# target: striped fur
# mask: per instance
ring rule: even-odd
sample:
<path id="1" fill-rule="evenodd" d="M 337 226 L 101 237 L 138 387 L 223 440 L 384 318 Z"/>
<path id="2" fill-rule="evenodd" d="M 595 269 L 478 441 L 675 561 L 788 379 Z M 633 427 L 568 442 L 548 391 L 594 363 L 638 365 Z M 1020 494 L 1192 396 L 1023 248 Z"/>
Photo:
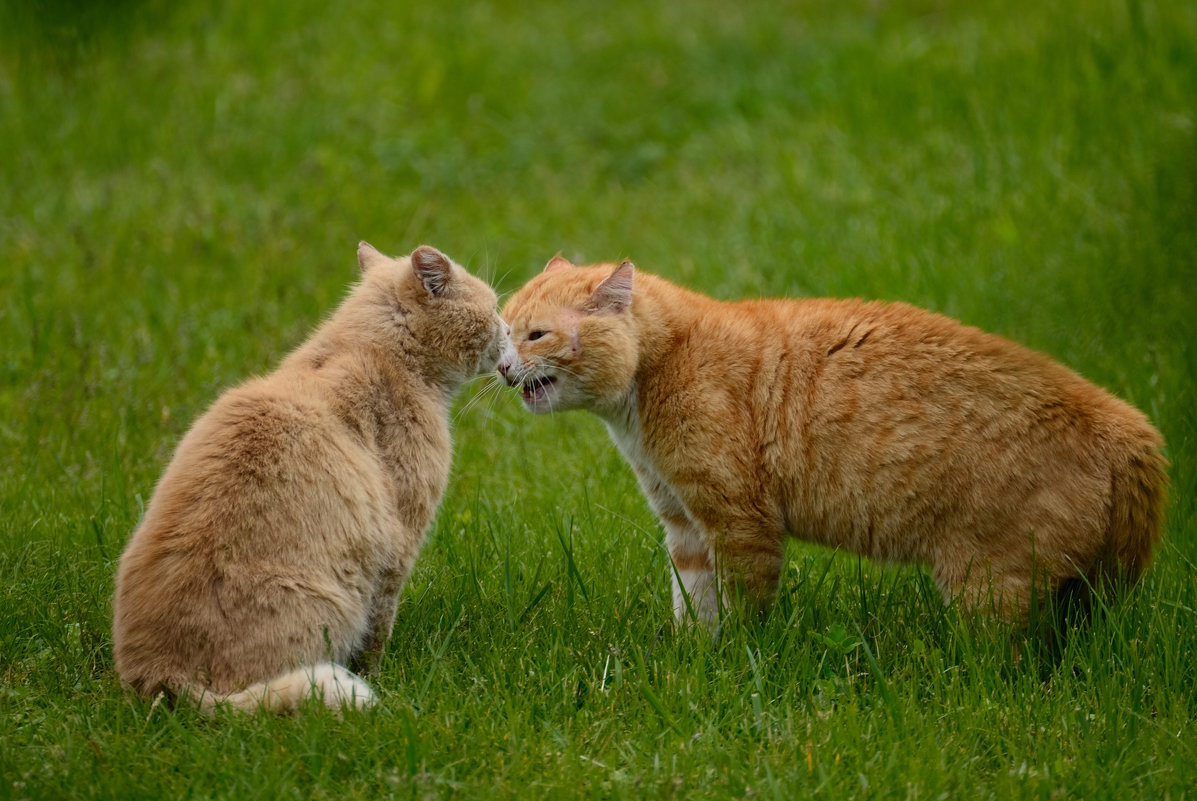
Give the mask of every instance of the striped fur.
<path id="1" fill-rule="evenodd" d="M 822 299 L 719 302 L 637 271 L 631 262 L 575 267 L 559 256 L 507 302 L 502 314 L 512 327 L 512 344 L 500 363 L 500 374 L 520 389 L 526 407 L 537 414 L 584 407 L 602 418 L 664 526 L 675 569 L 675 610 L 714 623 L 719 606 L 711 587 L 734 590 L 751 605 L 766 606 L 775 594 L 787 535 L 879 559 L 927 565 L 947 600 L 958 597 L 968 609 L 995 604 L 1000 615 L 1020 620 L 1032 597 L 1032 583 L 1050 592 L 1071 579 L 1119 575 L 1134 580 L 1147 568 L 1160 533 L 1167 480 L 1160 436 L 1142 413 L 1044 355 L 953 320 L 905 304 Z"/>

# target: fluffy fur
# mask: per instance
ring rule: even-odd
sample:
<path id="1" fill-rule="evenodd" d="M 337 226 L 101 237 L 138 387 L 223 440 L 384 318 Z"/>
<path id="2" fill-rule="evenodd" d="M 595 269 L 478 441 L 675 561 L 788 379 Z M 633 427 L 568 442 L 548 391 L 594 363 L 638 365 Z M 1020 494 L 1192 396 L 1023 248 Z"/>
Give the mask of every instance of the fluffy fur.
<path id="1" fill-rule="evenodd" d="M 674 566 L 674 609 L 680 619 L 690 603 L 703 622 L 716 621 L 721 587 L 736 590 L 751 606 L 768 604 L 776 592 L 787 535 L 879 559 L 926 564 L 946 599 L 958 597 L 968 609 L 993 606 L 1007 619 L 1024 618 L 1033 592 L 1053 592 L 1072 580 L 1136 579 L 1148 565 L 1160 533 L 1166 478 L 1161 437 L 1140 412 L 1047 357 L 937 314 L 902 304 L 821 299 L 719 302 L 637 271 L 631 263 L 576 267 L 559 256 L 505 304 L 503 315 L 514 330 L 498 371 L 535 413 L 584 407 L 603 419 L 663 525 Z"/>
<path id="2" fill-rule="evenodd" d="M 368 670 L 376 664 L 391 633 L 400 593 L 447 482 L 451 453 L 447 413 L 454 391 L 466 380 L 493 369 L 508 339 L 492 290 L 432 247 L 420 247 L 407 258 L 390 259 L 363 242 L 357 251 L 363 277 L 332 316 L 272 373 L 224 393 L 182 439 L 121 559 L 116 580 L 113 635 L 116 669 L 125 683 L 140 693 L 190 697 L 206 708 L 222 702 L 239 709 L 291 709 L 313 695 L 333 708 L 373 703 L 370 686 L 341 665 L 356 657 Z"/>

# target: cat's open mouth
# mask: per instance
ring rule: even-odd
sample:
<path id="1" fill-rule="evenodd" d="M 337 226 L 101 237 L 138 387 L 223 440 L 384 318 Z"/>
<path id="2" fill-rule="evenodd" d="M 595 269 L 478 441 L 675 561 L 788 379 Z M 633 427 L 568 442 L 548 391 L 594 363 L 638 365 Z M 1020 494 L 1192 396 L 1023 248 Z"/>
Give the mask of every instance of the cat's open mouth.
<path id="1" fill-rule="evenodd" d="M 525 403 L 530 405 L 545 401 L 550 391 L 550 387 L 556 382 L 555 376 L 544 376 L 530 379 L 521 385 L 522 394 L 522 398 Z"/>

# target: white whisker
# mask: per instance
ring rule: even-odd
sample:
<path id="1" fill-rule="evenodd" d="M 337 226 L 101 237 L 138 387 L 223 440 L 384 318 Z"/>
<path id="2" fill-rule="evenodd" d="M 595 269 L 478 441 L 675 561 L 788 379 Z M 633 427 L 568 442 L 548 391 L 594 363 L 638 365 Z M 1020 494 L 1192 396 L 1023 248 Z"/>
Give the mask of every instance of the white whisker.
<path id="1" fill-rule="evenodd" d="M 493 414 L 495 404 L 497 400 L 501 395 L 503 387 L 502 383 L 491 383 L 478 397 L 476 405 L 483 404 L 484 414 L 486 419 L 490 419 Z M 481 403 L 485 400 L 485 404 Z"/>
<path id="2" fill-rule="evenodd" d="M 493 287 L 500 285 L 505 281 L 511 273 L 513 271 L 509 268 L 495 281 L 489 284 Z M 499 298 L 505 299 L 515 292 L 515 290 L 511 290 L 501 294 Z"/>
<path id="3" fill-rule="evenodd" d="M 489 395 L 496 396 L 498 391 L 502 389 L 502 382 L 498 380 L 497 376 L 493 374 L 487 377 L 488 382 L 469 399 L 453 416 L 454 423 L 467 412 L 476 406 Z"/>

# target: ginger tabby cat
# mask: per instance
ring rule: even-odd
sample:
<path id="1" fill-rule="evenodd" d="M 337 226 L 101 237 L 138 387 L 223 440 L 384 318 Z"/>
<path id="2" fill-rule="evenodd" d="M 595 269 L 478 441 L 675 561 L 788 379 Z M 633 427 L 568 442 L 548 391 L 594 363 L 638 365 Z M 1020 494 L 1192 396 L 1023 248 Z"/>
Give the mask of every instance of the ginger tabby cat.
<path id="1" fill-rule="evenodd" d="M 456 389 L 474 376 L 493 371 L 508 339 L 492 289 L 432 247 L 419 247 L 408 257 L 390 259 L 363 242 L 357 251 L 363 277 L 330 318 L 273 372 L 225 392 L 183 437 L 120 561 L 116 582 L 113 641 L 116 668 L 123 682 L 141 694 L 191 698 L 207 710 L 218 703 L 242 710 L 291 710 L 312 696 L 332 707 L 369 705 L 375 698 L 368 684 L 344 667 L 351 658 L 372 670 L 390 637 L 400 594 L 447 483 L 451 456 L 448 408 Z"/>
<path id="2" fill-rule="evenodd" d="M 1135 580 L 1148 565 L 1160 533 L 1167 480 L 1160 436 L 1142 413 L 1044 355 L 942 316 L 904 304 L 823 299 L 720 302 L 635 270 L 632 263 L 575 266 L 557 256 L 503 307 L 513 338 L 497 369 L 509 385 L 521 387 L 524 406 L 536 414 L 584 407 L 602 418 L 664 526 L 674 569 L 673 609 L 680 620 L 689 606 L 705 624 L 717 623 L 722 595 L 730 589 L 752 607 L 766 607 L 777 591 L 786 535 L 882 560 L 926 564 L 947 601 L 956 598 L 969 610 L 992 609 L 1007 620 L 1024 620 L 1032 597 L 1083 580 L 1094 584 L 1118 577 Z"/>

